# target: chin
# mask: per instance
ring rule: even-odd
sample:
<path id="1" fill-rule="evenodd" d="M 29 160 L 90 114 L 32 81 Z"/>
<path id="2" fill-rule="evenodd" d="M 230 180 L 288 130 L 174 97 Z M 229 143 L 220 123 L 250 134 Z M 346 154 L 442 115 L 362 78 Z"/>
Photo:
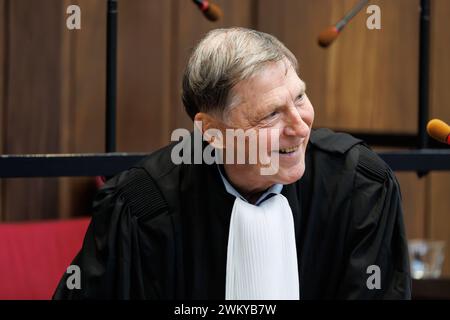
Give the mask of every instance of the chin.
<path id="1" fill-rule="evenodd" d="M 280 171 L 278 175 L 277 183 L 284 184 L 291 184 L 299 180 L 303 175 L 305 171 L 305 166 L 303 161 L 300 162 L 300 163 L 292 167 L 288 168 L 280 168 Z"/>

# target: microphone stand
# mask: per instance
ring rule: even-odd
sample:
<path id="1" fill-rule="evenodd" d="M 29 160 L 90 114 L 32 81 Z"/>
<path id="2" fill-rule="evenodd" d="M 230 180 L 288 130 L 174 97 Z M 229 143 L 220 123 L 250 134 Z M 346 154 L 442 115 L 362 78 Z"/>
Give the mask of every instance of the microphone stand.
<path id="1" fill-rule="evenodd" d="M 344 18 L 335 25 L 336 29 L 340 31 L 344 28 L 353 17 L 361 11 L 364 6 L 366 6 L 369 0 L 360 0 L 360 2 L 353 7 L 344 17 Z"/>

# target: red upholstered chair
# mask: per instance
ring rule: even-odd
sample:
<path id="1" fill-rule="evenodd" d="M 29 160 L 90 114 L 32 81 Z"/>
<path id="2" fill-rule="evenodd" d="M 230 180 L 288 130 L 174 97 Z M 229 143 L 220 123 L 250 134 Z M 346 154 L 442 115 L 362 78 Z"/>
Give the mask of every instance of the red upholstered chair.
<path id="1" fill-rule="evenodd" d="M 6 223 L 0 224 L 0 299 L 50 299 L 59 281 L 69 265 L 82 246 L 83 239 L 91 218 L 82 218 L 80 219 L 18 223 Z"/>

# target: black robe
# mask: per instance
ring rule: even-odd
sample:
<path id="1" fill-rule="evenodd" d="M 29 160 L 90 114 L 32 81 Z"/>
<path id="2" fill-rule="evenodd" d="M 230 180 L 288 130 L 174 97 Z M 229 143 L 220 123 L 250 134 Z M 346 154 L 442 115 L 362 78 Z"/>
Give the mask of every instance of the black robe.
<path id="1" fill-rule="evenodd" d="M 82 248 L 72 263 L 81 268 L 81 289 L 68 290 L 66 283 L 69 273 L 64 275 L 54 294 L 54 299 L 225 299 L 226 260 L 230 218 L 235 197 L 226 192 L 216 165 L 174 165 L 170 157 L 174 143 L 153 153 L 139 164 L 109 180 L 96 196 L 92 221 L 86 234 Z M 336 133 L 326 129 L 312 130 L 306 153 L 306 168 L 304 176 L 297 182 L 284 186 L 282 193 L 288 200 L 292 210 L 295 228 L 301 299 L 409 299 L 411 287 L 407 242 L 405 235 L 399 185 L 394 175 L 387 165 L 362 142 L 346 134 Z M 368 289 L 367 280 L 374 272 L 366 270 L 372 265 L 380 267 L 381 289 Z"/>

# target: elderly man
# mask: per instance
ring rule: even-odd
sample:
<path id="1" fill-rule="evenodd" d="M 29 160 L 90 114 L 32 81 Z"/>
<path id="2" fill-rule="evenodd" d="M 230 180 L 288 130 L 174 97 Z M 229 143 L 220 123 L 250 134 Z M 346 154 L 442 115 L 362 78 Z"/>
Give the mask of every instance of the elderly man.
<path id="1" fill-rule="evenodd" d="M 187 113 L 195 123 L 194 134 L 155 152 L 139 164 L 109 180 L 96 197 L 93 217 L 81 250 L 73 262 L 81 271 L 81 288 L 69 289 L 70 275 L 66 273 L 53 296 L 58 299 L 80 298 L 197 299 L 402 299 L 410 298 L 410 274 L 399 187 L 391 169 L 360 140 L 325 129 L 311 130 L 315 112 L 305 92 L 305 83 L 299 78 L 296 58 L 283 44 L 271 35 L 242 28 L 212 30 L 195 48 L 185 71 L 182 97 Z M 210 149 L 215 161 L 198 161 L 192 139 L 197 131 L 204 139 L 201 150 Z M 226 133 L 245 132 L 244 140 Z M 179 161 L 173 158 L 177 155 L 191 161 Z M 250 161 L 257 151 L 257 161 Z"/>

